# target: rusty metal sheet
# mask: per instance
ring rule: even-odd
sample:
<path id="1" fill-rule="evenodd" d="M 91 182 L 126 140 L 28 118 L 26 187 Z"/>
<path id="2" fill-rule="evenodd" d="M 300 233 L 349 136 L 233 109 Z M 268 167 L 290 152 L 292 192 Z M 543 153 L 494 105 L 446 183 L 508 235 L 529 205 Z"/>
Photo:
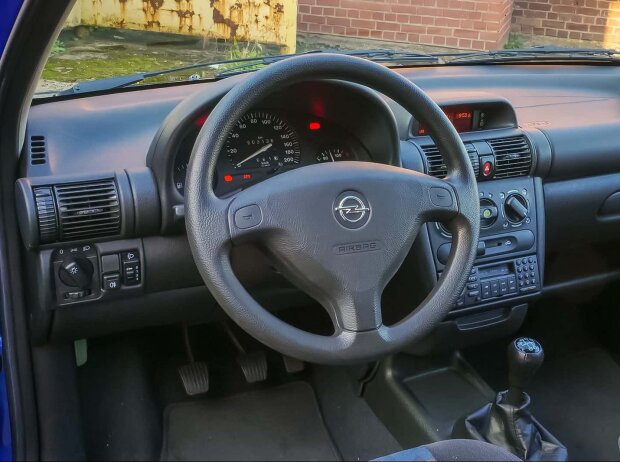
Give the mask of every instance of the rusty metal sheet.
<path id="1" fill-rule="evenodd" d="M 294 52 L 296 39 L 297 0 L 77 0 L 67 22 L 68 25 L 89 25 L 177 33 L 243 41 L 274 44 L 280 45 L 287 52 Z"/>

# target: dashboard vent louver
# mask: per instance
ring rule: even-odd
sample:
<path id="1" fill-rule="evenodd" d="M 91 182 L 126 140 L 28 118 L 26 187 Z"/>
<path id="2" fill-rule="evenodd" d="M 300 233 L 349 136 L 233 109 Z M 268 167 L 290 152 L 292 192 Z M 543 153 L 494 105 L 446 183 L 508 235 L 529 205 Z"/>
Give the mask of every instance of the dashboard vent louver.
<path id="1" fill-rule="evenodd" d="M 495 157 L 495 171 L 494 178 L 505 178 L 528 175 L 532 166 L 532 152 L 529 144 L 523 135 L 514 137 L 488 140 L 488 144 L 490 145 Z"/>
<path id="2" fill-rule="evenodd" d="M 68 184 L 53 186 L 57 203 L 60 228 L 60 240 L 74 240 L 119 234 L 121 230 L 121 222 L 119 201 L 117 189 L 114 180 L 107 180 L 88 183 Z"/>
<path id="3" fill-rule="evenodd" d="M 434 145 L 424 146 L 422 148 L 426 159 L 427 174 L 438 178 L 445 178 L 447 174 L 447 167 L 442 156 L 439 152 L 438 148 Z M 472 144 L 465 144 L 476 176 L 477 177 L 479 173 L 479 161 L 477 153 Z"/>
<path id="4" fill-rule="evenodd" d="M 39 228 L 39 239 L 42 244 L 54 242 L 58 240 L 58 222 L 52 189 L 49 187 L 38 187 L 33 189 L 33 192 L 35 200 L 37 217 Z"/>
<path id="5" fill-rule="evenodd" d="M 30 137 L 30 164 L 34 166 L 35 165 L 42 165 L 47 163 L 47 152 L 46 139 L 44 136 L 34 135 Z"/>

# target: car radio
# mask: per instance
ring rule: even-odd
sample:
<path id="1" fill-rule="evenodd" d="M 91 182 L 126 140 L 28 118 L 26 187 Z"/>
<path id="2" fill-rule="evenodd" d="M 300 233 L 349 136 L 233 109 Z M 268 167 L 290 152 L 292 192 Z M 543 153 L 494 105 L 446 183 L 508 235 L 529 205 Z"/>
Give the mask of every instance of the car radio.
<path id="1" fill-rule="evenodd" d="M 472 269 L 466 286 L 453 307 L 460 308 L 477 304 L 484 303 L 505 297 L 524 295 L 537 291 L 541 289 L 537 256 L 535 254 L 496 263 L 476 266 Z"/>

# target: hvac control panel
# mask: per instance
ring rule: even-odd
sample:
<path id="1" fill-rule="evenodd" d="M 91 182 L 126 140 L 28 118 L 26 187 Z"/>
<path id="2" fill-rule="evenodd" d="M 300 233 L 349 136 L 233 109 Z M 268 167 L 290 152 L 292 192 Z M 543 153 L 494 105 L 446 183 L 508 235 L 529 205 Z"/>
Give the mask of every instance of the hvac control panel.
<path id="1" fill-rule="evenodd" d="M 94 244 L 83 244 L 53 249 L 51 261 L 57 305 L 65 305 L 98 299 L 126 290 L 141 288 L 143 271 L 140 250 L 136 247 L 120 248 L 116 245 Z"/>

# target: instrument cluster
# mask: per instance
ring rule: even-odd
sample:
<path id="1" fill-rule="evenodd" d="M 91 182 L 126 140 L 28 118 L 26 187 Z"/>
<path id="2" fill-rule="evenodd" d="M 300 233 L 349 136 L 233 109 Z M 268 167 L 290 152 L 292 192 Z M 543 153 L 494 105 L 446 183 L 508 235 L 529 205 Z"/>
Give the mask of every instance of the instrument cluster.
<path id="1" fill-rule="evenodd" d="M 372 160 L 367 150 L 357 138 L 338 125 L 326 119 L 304 114 L 288 114 L 279 110 L 258 109 L 247 113 L 238 120 L 233 129 L 228 135 L 225 145 L 219 156 L 216 172 L 215 193 L 220 196 L 226 196 L 276 175 L 302 166 L 326 162 L 336 162 L 349 160 L 368 161 Z M 173 181 L 178 192 L 184 195 L 187 167 L 192 149 L 201 126 L 206 122 L 208 116 L 204 115 L 196 121 L 184 139 L 175 158 Z"/>

